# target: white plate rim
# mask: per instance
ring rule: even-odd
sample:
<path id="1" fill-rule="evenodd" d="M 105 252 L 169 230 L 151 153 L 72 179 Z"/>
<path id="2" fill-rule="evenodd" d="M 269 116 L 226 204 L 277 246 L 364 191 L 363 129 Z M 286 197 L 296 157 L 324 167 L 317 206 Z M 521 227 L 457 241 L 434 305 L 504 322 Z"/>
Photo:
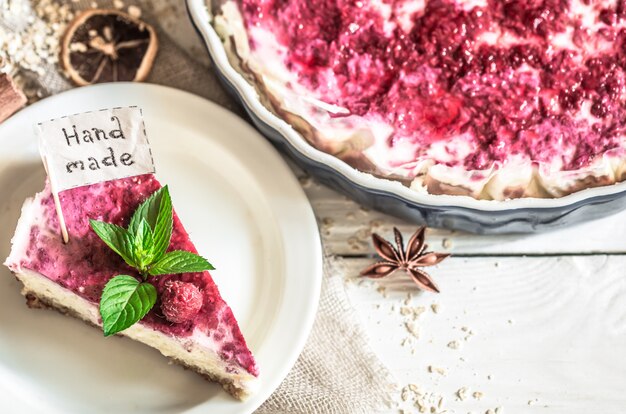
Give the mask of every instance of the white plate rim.
<path id="1" fill-rule="evenodd" d="M 140 96 L 149 105 L 168 105 L 177 100 L 181 100 L 195 107 L 218 112 L 221 120 L 226 123 L 235 123 L 248 133 L 241 135 L 253 137 L 247 144 L 254 146 L 254 153 L 258 156 L 267 157 L 268 164 L 280 173 L 287 187 L 281 188 L 291 196 L 299 199 L 297 212 L 299 231 L 290 231 L 289 227 L 293 222 L 279 222 L 284 251 L 286 277 L 300 276 L 301 292 L 307 294 L 298 298 L 291 297 L 289 305 L 301 305 L 297 311 L 299 316 L 298 329 L 287 330 L 292 335 L 290 352 L 281 355 L 282 364 L 270 373 L 261 366 L 260 389 L 243 403 L 233 399 L 232 410 L 219 412 L 251 413 L 262 404 L 281 383 L 294 365 L 305 345 L 314 322 L 320 297 L 323 265 L 321 242 L 316 220 L 309 202 L 297 180 L 285 162 L 275 149 L 251 126 L 238 116 L 214 103 L 185 91 L 153 84 L 127 83 L 122 82 L 111 84 L 101 84 L 69 90 L 42 100 L 33 104 L 19 112 L 0 125 L 0 143 L 3 139 L 4 131 L 19 123 L 30 124 L 50 117 L 41 115 L 51 111 L 63 115 L 64 102 L 72 101 L 77 102 L 91 94 L 99 94 L 111 97 L 111 103 L 103 102 L 101 108 L 111 106 L 128 106 L 138 104 L 132 96 Z M 204 412 L 212 407 L 210 400 L 192 408 L 188 412 Z M 272 207 L 280 208 L 276 201 L 267 200 Z M 308 246 L 307 250 L 297 250 L 294 246 Z M 140 104 L 144 109 L 148 105 Z M 277 215 L 278 220 L 282 220 L 281 216 Z M 288 291 L 284 296 L 290 296 Z M 284 306 L 281 311 L 287 310 Z"/>

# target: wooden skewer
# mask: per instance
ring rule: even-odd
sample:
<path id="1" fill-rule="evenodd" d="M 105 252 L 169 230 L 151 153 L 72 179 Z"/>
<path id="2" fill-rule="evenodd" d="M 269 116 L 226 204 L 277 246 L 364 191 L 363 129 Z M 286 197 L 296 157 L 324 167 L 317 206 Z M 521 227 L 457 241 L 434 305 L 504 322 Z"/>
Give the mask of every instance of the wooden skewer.
<path id="1" fill-rule="evenodd" d="M 51 191 L 57 214 L 59 220 L 59 224 L 63 241 L 66 245 L 69 241 L 69 234 L 66 225 L 59 197 L 54 184 L 54 181 L 50 175 L 47 163 L 47 160 L 44 156 L 43 161 L 44 167 L 49 178 Z"/>
<path id="2" fill-rule="evenodd" d="M 61 207 L 60 201 L 58 195 L 58 193 L 53 190 L 52 192 L 53 198 L 59 221 L 60 228 L 63 241 L 66 245 L 69 241 L 69 236 L 64 217 Z"/>

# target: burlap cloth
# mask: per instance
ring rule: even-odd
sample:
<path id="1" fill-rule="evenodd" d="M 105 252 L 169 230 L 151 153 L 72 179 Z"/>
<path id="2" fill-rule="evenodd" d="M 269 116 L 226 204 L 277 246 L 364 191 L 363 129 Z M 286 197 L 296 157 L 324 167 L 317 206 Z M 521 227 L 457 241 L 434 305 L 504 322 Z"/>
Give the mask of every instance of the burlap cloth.
<path id="1" fill-rule="evenodd" d="M 369 413 L 387 410 L 395 387 L 389 372 L 372 352 L 358 318 L 346 294 L 344 284 L 346 278 L 354 275 L 346 275 L 341 260 L 327 255 L 325 261 L 323 282 L 318 313 L 308 341 L 296 364 L 281 385 L 256 413 L 306 414 L 311 413 Z M 125 0 L 125 7 L 135 3 L 142 8 L 142 18 L 155 26 L 159 32 L 160 50 L 148 82 L 174 87 L 191 92 L 213 101 L 239 114 L 244 115 L 242 108 L 227 95 L 218 82 L 211 69 L 197 59 L 193 59 L 170 37 L 160 23 L 165 20 L 172 21 L 172 15 L 166 16 L 165 12 L 177 14 L 176 24 L 191 26 L 184 13 L 184 4 L 175 0 L 147 0 L 133 1 Z M 73 87 L 53 64 L 49 64 L 39 73 L 17 69 L 12 72 L 25 84 L 41 98 Z M 34 12 L 31 7 L 29 12 L 21 12 L 0 20 L 0 31 L 18 33 L 25 27 L 45 19 Z M 93 6 L 94 1 L 81 0 L 68 3 L 74 11 Z M 10 3 L 23 3 L 26 8 L 43 0 L 0 0 L 0 5 Z M 98 7 L 111 7 L 113 2 L 102 0 L 97 2 Z M 202 48 L 199 38 L 197 51 Z"/>

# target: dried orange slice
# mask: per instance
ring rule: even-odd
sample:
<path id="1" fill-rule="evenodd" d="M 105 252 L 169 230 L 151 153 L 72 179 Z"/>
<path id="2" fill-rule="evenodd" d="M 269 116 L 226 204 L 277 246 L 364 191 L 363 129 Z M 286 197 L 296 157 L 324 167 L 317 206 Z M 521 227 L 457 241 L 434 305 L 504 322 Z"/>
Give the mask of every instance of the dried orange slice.
<path id="1" fill-rule="evenodd" d="M 78 85 L 87 85 L 97 83 L 119 81 L 142 81 L 146 79 L 152 67 L 158 48 L 158 40 L 154 29 L 146 23 L 130 15 L 118 10 L 100 9 L 93 9 L 82 12 L 70 23 L 63 37 L 61 47 L 61 62 L 66 73 L 71 80 Z"/>

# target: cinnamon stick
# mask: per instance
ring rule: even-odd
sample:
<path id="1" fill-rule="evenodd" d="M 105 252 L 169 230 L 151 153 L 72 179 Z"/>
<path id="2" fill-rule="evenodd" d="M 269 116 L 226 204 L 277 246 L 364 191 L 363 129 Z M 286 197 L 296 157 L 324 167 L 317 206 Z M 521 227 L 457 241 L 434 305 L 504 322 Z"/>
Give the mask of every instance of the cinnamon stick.
<path id="1" fill-rule="evenodd" d="M 2 122 L 26 104 L 27 100 L 26 96 L 23 93 L 15 84 L 10 75 L 2 73 L 4 74 L 0 74 L 0 122 Z"/>

